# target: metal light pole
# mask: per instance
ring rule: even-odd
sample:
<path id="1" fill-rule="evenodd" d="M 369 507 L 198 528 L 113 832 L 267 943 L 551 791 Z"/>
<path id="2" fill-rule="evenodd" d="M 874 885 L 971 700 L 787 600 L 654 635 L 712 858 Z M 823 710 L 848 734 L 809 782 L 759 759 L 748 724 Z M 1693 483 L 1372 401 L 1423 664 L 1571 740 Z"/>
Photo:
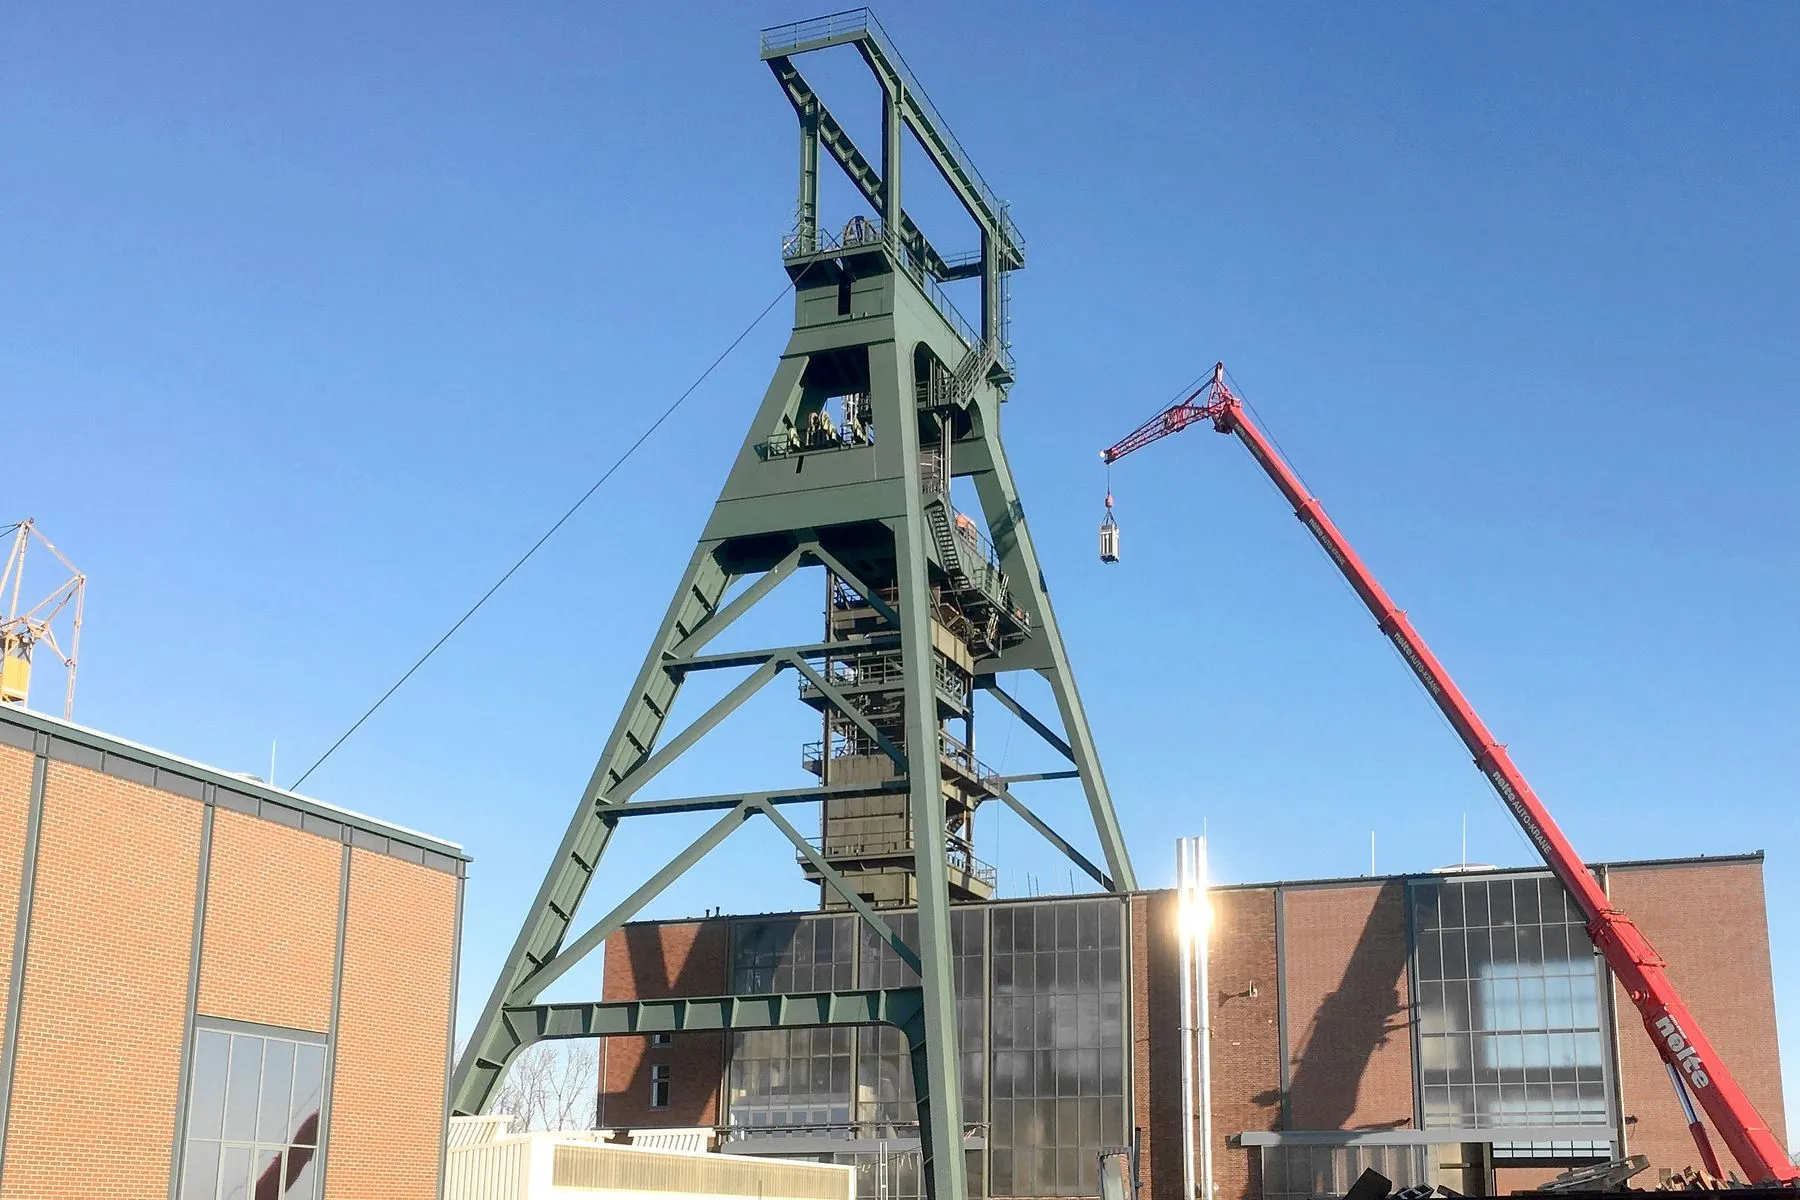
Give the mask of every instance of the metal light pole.
<path id="1" fill-rule="evenodd" d="M 1209 972 L 1211 911 L 1207 882 L 1207 865 L 1205 837 L 1179 839 L 1177 843 L 1177 874 L 1181 992 L 1183 1162 L 1185 1195 L 1192 1200 L 1213 1200 L 1212 1103 L 1210 1040 L 1211 1029 Z"/>

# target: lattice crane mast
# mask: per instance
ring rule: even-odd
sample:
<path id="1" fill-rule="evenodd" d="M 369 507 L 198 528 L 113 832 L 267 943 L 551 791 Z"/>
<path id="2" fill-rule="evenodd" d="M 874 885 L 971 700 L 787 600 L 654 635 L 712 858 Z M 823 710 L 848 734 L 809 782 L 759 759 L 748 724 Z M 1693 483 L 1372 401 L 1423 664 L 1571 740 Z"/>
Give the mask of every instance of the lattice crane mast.
<path id="1" fill-rule="evenodd" d="M 1788 1186 L 1800 1185 L 1800 1174 L 1674 989 L 1661 958 L 1629 916 L 1614 906 L 1513 762 L 1407 618 L 1396 605 L 1227 386 L 1222 363 L 1215 365 L 1210 381 L 1101 453 L 1107 465 L 1160 439 L 1204 421 L 1221 433 L 1238 437 L 1342 573 L 1474 757 L 1474 761 L 1582 911 L 1589 936 L 1637 1008 L 1671 1076 L 1706 1169 L 1716 1176 L 1722 1173 L 1692 1101 L 1697 1098 L 1733 1156 L 1753 1182 L 1775 1181 Z M 1118 561 L 1118 537 L 1109 490 L 1101 535 L 1102 560 Z"/>

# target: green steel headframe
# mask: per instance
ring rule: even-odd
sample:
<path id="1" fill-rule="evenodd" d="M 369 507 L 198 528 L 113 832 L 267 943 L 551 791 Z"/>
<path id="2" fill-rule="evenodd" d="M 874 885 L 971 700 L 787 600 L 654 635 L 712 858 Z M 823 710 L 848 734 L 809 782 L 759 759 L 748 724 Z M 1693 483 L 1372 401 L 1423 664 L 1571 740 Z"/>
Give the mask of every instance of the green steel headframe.
<path id="1" fill-rule="evenodd" d="M 690 561 L 452 1079 L 452 1111 L 477 1114 L 490 1106 L 517 1051 L 543 1039 L 696 1028 L 739 1029 L 818 1024 L 893 1024 L 905 1030 L 912 1057 L 926 1179 L 933 1200 L 966 1200 L 948 920 L 953 884 L 972 870 L 947 835 L 946 804 L 994 800 L 1016 813 L 1104 889 L 1127 892 L 1137 887 L 999 434 L 1001 407 L 1014 375 L 1006 344 L 1003 275 L 1024 265 L 1023 244 L 1011 221 L 872 16 L 861 10 L 763 31 L 760 51 L 800 118 L 800 206 L 782 254 L 795 291 L 795 327 Z M 854 911 L 920 975 L 919 987 L 831 995 L 692 998 L 678 1002 L 545 1004 L 541 995 L 741 825 L 761 815 L 785 835 L 827 895 Z M 834 730 L 818 751 L 819 786 L 652 800 L 636 794 L 753 695 L 790 669 Z M 907 872 L 916 891 L 917 945 L 905 944 L 826 838 L 814 847 L 782 814 L 798 803 L 829 813 L 886 804 L 908 831 Z M 703 810 L 720 814 L 702 836 L 586 930 L 574 933 L 574 917 L 623 819 Z M 707 653 L 714 640 L 787 578 L 821 568 L 855 621 L 828 627 L 826 638 L 765 649 Z M 964 680 L 969 728 L 976 690 L 995 699 L 1069 761 L 1069 769 L 1004 777 L 985 770 L 945 729 L 945 674 Z M 793 65 L 802 53 L 854 45 L 882 88 L 881 168 L 869 163 Z M 980 254 L 946 259 L 901 207 L 902 129 L 909 129 L 980 230 Z M 1086 796 L 1102 861 L 1093 862 L 1013 794 L 1020 783 L 1078 778 Z M 877 216 L 853 218 L 838 234 L 819 222 L 818 149 L 826 148 Z M 741 682 L 677 733 L 664 728 L 685 679 L 707 670 L 748 670 Z M 1058 703 L 1061 733 L 1027 710 L 1001 682 L 1020 670 L 1041 675 Z M 978 329 L 957 314 L 939 284 L 979 278 L 983 305 Z M 950 480 L 972 480 L 987 537 L 950 503 Z M 893 707 L 884 711 L 848 664 L 880 664 Z M 830 779 L 834 736 L 854 750 L 856 771 Z"/>

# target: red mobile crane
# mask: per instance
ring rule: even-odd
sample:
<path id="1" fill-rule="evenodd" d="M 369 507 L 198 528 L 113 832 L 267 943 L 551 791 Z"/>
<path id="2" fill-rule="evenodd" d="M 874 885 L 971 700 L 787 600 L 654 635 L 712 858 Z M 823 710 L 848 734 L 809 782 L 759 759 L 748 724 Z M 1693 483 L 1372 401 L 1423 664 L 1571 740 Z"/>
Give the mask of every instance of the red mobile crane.
<path id="1" fill-rule="evenodd" d="M 1668 1070 L 1707 1171 L 1723 1175 L 1691 1098 L 1697 1098 L 1733 1155 L 1752 1182 L 1772 1181 L 1789 1186 L 1800 1184 L 1800 1174 L 1678 995 L 1664 969 L 1666 964 L 1628 915 L 1614 907 L 1513 762 L 1435 656 L 1326 514 L 1226 385 L 1223 364 L 1215 364 L 1210 381 L 1101 453 L 1106 464 L 1201 421 L 1210 421 L 1216 432 L 1237 435 L 1331 558 L 1471 752 L 1476 763 L 1585 916 L 1587 933 L 1636 1006 Z M 1102 561 L 1118 561 L 1118 535 L 1109 490 L 1100 541 Z"/>

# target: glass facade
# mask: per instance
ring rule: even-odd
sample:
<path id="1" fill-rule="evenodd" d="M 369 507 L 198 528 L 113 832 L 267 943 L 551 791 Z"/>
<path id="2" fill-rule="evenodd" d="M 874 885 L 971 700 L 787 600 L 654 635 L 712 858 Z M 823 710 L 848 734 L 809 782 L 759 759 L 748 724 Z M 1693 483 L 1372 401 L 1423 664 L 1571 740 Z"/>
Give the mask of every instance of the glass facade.
<path id="1" fill-rule="evenodd" d="M 315 1200 L 324 1076 L 325 1048 L 321 1041 L 303 1032 L 281 1037 L 199 1026 L 195 1031 L 182 1176 L 181 1200 Z"/>
<path id="2" fill-rule="evenodd" d="M 1125 1078 L 1126 1053 L 1123 978 L 1123 907 L 1118 901 L 1098 899 L 995 908 L 992 917 L 992 1118 L 990 1123 L 991 1187 L 995 1196 L 1073 1196 L 1098 1194 L 1098 1149 L 1126 1143 Z"/>
<path id="3" fill-rule="evenodd" d="M 953 908 L 951 945 L 964 1125 L 986 1128 L 987 1150 L 966 1152 L 972 1196 L 1096 1196 L 1099 1149 L 1129 1142 L 1125 1097 L 1124 902 L 1095 898 Z M 910 1059 L 903 1034 L 889 1026 L 858 1029 L 763 1031 L 733 1035 L 729 1078 L 727 1122 L 754 1137 L 834 1131 L 863 1138 L 917 1137 L 917 1117 Z M 911 986 L 918 978 L 873 931 L 849 916 L 824 915 L 733 923 L 732 988 L 737 993 Z M 860 1193 L 907 1200 L 923 1195 L 917 1151 L 856 1159 Z M 883 915 L 902 938 L 916 945 L 916 914 L 894 911 Z"/>
<path id="4" fill-rule="evenodd" d="M 1506 1126 L 1611 1125 L 1608 1080 L 1611 1071 L 1601 1001 L 1605 970 L 1587 935 L 1581 914 L 1558 881 L 1545 874 L 1419 881 L 1410 886 L 1415 954 L 1419 1080 L 1424 1124 L 1431 1128 L 1502 1128 Z M 1609 1142 L 1507 1143 L 1495 1143 L 1496 1162 L 1588 1160 L 1610 1156 Z"/>
<path id="5" fill-rule="evenodd" d="M 746 1031 L 732 1035 L 728 1088 L 729 1121 L 736 1125 L 793 1133 L 818 1132 L 820 1127 L 847 1127 L 851 1119 L 851 1065 L 856 1030 L 847 1028 Z M 732 933 L 731 988 L 735 994 L 827 991 L 854 987 L 855 923 L 849 915 L 734 922 Z"/>
<path id="6" fill-rule="evenodd" d="M 1390 1180 L 1396 1190 L 1431 1184 L 1431 1147 L 1407 1145 L 1271 1145 L 1261 1147 L 1262 1200 L 1312 1200 L 1320 1196 L 1335 1197 L 1344 1195 L 1365 1169 L 1373 1169 Z"/>

